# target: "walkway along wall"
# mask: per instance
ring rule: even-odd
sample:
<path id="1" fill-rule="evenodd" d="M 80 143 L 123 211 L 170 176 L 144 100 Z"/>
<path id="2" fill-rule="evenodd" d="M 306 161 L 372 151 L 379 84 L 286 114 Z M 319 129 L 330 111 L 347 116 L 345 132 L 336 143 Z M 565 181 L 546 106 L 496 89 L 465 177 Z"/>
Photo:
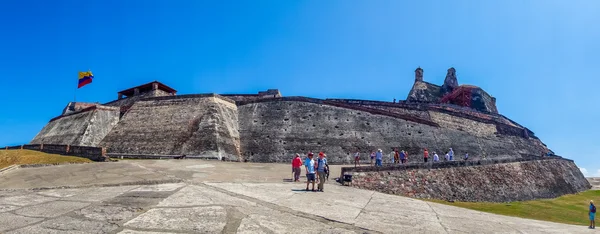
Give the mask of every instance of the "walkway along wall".
<path id="1" fill-rule="evenodd" d="M 537 159 L 517 159 L 441 162 L 437 163 L 390 166 L 379 168 L 374 167 L 342 168 L 342 173 L 353 175 L 352 186 L 386 193 L 418 198 L 481 202 L 502 202 L 537 199 L 542 198 L 555 198 L 559 196 L 580 192 L 591 188 L 589 183 L 572 160 L 545 157 Z"/>

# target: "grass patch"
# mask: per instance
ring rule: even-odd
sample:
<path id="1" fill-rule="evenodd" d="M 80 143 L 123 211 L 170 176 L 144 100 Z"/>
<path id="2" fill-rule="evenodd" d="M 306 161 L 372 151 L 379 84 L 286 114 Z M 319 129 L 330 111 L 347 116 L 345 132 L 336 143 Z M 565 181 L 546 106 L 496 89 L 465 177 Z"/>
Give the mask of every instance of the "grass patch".
<path id="1" fill-rule="evenodd" d="M 540 220 L 569 224 L 580 225 L 589 225 L 588 212 L 590 199 L 595 201 L 595 203 L 600 202 L 600 190 L 589 190 L 576 194 L 565 195 L 554 199 L 543 199 L 526 201 L 503 203 L 473 202 L 450 202 L 438 200 L 428 200 L 438 203 L 466 208 L 486 212 L 503 215 Z"/>
<path id="2" fill-rule="evenodd" d="M 56 163 L 85 162 L 92 162 L 90 159 L 73 156 L 66 156 L 54 154 L 50 154 L 42 152 L 30 150 L 0 150 L 0 168 L 7 167 L 14 164 L 22 165 L 27 164 L 52 164 Z"/>

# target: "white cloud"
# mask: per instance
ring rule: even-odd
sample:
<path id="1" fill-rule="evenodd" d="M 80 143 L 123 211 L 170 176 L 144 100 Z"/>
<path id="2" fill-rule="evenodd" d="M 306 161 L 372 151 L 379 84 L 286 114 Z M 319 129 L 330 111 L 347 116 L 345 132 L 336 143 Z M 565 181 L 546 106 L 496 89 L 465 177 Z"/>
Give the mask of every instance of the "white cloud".
<path id="1" fill-rule="evenodd" d="M 589 177 L 590 176 L 586 168 L 583 168 L 579 167 L 580 170 L 585 177 Z"/>
<path id="2" fill-rule="evenodd" d="M 600 170 L 599 168 L 593 176 L 594 177 L 600 177 Z"/>

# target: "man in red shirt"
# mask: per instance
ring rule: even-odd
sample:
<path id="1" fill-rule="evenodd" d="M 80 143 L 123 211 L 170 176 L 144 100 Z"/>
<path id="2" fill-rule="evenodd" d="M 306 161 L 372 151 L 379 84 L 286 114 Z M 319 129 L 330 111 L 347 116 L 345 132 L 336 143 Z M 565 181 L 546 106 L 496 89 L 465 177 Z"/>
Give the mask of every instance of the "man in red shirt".
<path id="1" fill-rule="evenodd" d="M 298 182 L 299 180 L 300 175 L 301 171 L 302 161 L 299 154 L 296 154 L 295 157 L 292 162 L 292 170 L 294 174 L 294 182 Z"/>
<path id="2" fill-rule="evenodd" d="M 424 162 L 427 163 L 429 155 L 428 151 L 425 147 L 424 152 Z"/>

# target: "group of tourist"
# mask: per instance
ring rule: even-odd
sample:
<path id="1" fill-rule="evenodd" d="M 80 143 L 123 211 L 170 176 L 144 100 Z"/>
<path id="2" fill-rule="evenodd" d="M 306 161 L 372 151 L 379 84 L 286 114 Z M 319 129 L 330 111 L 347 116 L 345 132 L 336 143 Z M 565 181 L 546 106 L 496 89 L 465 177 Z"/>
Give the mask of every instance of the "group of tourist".
<path id="1" fill-rule="evenodd" d="M 406 164 L 408 161 L 408 151 L 395 149 L 388 155 L 392 164 Z M 380 148 L 376 151 L 372 151 L 370 154 L 370 166 L 376 166 L 381 167 L 383 162 L 383 152 Z M 442 160 L 446 161 L 454 161 L 454 157 L 455 153 L 451 147 Z M 360 166 L 360 162 L 361 158 L 360 155 L 360 151 L 357 150 L 354 154 L 354 161 L 355 167 Z M 423 152 L 423 162 L 427 163 L 430 157 L 428 149 L 424 147 Z M 441 157 L 435 152 L 433 152 L 433 162 L 439 162 Z M 468 160 L 470 154 L 466 153 L 463 159 Z"/>
<path id="2" fill-rule="evenodd" d="M 329 166 L 326 158 L 326 154 L 320 151 L 317 161 L 313 160 L 314 154 L 310 151 L 304 161 L 301 159 L 299 154 L 296 154 L 292 162 L 292 169 L 294 176 L 294 182 L 299 182 L 301 170 L 302 165 L 304 165 L 306 173 L 307 182 L 306 186 L 306 190 L 309 191 L 309 186 L 312 182 L 312 191 L 316 191 L 324 192 L 324 184 L 327 179 L 329 170 Z M 318 185 L 317 190 L 315 190 L 315 183 L 319 184 Z"/>

